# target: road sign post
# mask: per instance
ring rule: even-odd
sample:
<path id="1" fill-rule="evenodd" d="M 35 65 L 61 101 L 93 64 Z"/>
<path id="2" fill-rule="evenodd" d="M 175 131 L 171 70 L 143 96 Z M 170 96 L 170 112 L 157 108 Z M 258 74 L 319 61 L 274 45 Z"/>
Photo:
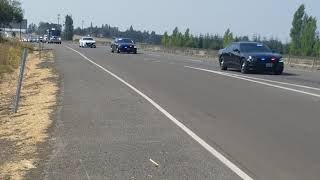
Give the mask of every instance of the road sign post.
<path id="1" fill-rule="evenodd" d="M 14 113 L 17 113 L 18 109 L 18 108 L 20 97 L 22 84 L 24 71 L 26 62 L 27 54 L 27 49 L 25 48 L 24 47 L 22 57 L 21 59 L 20 70 L 18 82 L 17 87 L 15 99 L 14 106 L 14 110 L 13 108 Z"/>

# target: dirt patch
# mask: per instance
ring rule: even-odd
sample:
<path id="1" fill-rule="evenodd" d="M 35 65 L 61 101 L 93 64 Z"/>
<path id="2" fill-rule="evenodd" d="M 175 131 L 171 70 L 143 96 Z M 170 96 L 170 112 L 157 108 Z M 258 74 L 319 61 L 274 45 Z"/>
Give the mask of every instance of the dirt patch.
<path id="1" fill-rule="evenodd" d="M 48 130 L 52 123 L 51 115 L 53 112 L 57 103 L 56 95 L 58 91 L 58 78 L 53 69 L 54 60 L 52 52 L 48 50 L 40 61 L 36 53 L 29 54 L 26 66 L 25 77 L 23 83 L 20 105 L 19 110 L 17 114 L 11 114 L 12 106 L 11 106 L 16 89 L 17 77 L 17 73 L 13 73 L 9 75 L 4 76 L 0 83 L 0 154 L 0 179 L 22 179 L 31 170 L 37 168 L 40 160 L 39 156 L 41 149 L 41 144 L 45 143 L 48 139 Z"/>

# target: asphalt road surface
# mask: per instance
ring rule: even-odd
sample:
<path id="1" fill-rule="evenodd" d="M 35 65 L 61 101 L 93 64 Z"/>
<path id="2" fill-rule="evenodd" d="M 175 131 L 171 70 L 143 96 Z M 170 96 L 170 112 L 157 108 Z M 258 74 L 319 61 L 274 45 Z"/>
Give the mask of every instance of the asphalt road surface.
<path id="1" fill-rule="evenodd" d="M 57 68 L 62 80 L 61 106 L 54 130 L 55 147 L 46 168 L 45 179 L 212 179 L 303 180 L 318 180 L 320 176 L 320 72 L 286 70 L 284 75 L 255 74 L 243 75 L 235 71 L 220 72 L 216 64 L 189 57 L 143 52 L 136 55 L 130 54 L 112 54 L 106 46 L 95 49 L 82 49 L 72 44 L 50 45 L 56 52 Z"/>

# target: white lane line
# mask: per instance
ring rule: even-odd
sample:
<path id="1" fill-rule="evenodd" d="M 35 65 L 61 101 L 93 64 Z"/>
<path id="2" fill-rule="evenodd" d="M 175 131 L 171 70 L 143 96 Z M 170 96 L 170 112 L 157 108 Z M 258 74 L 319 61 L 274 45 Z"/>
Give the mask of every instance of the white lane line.
<path id="1" fill-rule="evenodd" d="M 149 161 L 150 159 L 150 163 L 151 162 L 157 167 L 159 167 L 159 164 L 150 158 Z"/>
<path id="2" fill-rule="evenodd" d="M 267 79 L 260 78 L 247 76 L 235 74 L 230 73 L 220 72 L 224 74 L 231 75 L 241 77 L 251 79 L 263 81 L 274 83 L 286 85 L 298 87 L 308 89 L 320 91 L 320 88 L 316 88 L 314 87 L 301 85 L 297 84 L 289 83 L 278 81 L 271 80 Z M 217 72 L 219 72 L 218 70 Z"/>
<path id="3" fill-rule="evenodd" d="M 200 60 L 188 59 L 186 59 L 186 61 L 197 62 L 203 62 Z"/>
<path id="4" fill-rule="evenodd" d="M 91 179 L 88 173 L 86 168 L 83 163 L 81 159 L 79 159 L 79 161 L 85 172 L 87 179 L 87 180 L 91 180 Z"/>
<path id="5" fill-rule="evenodd" d="M 238 167 L 215 149 L 207 143 L 187 127 L 179 121 L 167 111 L 158 104 L 153 100 L 133 86 L 115 74 L 111 72 L 108 70 L 87 57 L 80 52 L 70 47 L 66 46 L 66 47 L 75 52 L 94 65 L 98 67 L 118 80 L 127 86 L 141 96 L 150 103 L 157 109 L 162 113 L 175 124 L 196 141 L 204 148 L 223 163 L 225 165 L 229 168 L 241 178 L 245 180 L 253 180 L 253 178 L 252 178 Z"/>
<path id="6" fill-rule="evenodd" d="M 251 82 L 268 86 L 277 88 L 295 92 L 312 96 L 320 98 L 320 94 L 311 93 L 309 92 L 295 89 L 282 86 L 272 84 L 255 80 L 248 78 L 242 77 L 238 75 L 228 74 L 230 73 L 224 73 L 219 71 L 215 71 L 207 69 L 200 68 L 188 66 L 184 66 L 184 67 L 191 69 L 203 71 L 217 74 L 221 75 L 235 78 Z"/>

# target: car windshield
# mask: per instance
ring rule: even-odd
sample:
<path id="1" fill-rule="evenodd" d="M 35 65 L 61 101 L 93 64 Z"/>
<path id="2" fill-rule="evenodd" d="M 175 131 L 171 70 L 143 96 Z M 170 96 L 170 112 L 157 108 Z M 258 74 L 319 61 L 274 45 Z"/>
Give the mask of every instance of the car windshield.
<path id="1" fill-rule="evenodd" d="M 134 42 L 130 39 L 118 39 L 117 42 L 120 43 L 132 43 Z"/>
<path id="2" fill-rule="evenodd" d="M 245 44 L 241 44 L 240 47 L 241 52 L 272 52 L 268 47 L 262 44 L 256 43 L 249 43 Z"/>
<path id="3" fill-rule="evenodd" d="M 83 38 L 83 40 L 93 40 L 93 38 Z"/>

